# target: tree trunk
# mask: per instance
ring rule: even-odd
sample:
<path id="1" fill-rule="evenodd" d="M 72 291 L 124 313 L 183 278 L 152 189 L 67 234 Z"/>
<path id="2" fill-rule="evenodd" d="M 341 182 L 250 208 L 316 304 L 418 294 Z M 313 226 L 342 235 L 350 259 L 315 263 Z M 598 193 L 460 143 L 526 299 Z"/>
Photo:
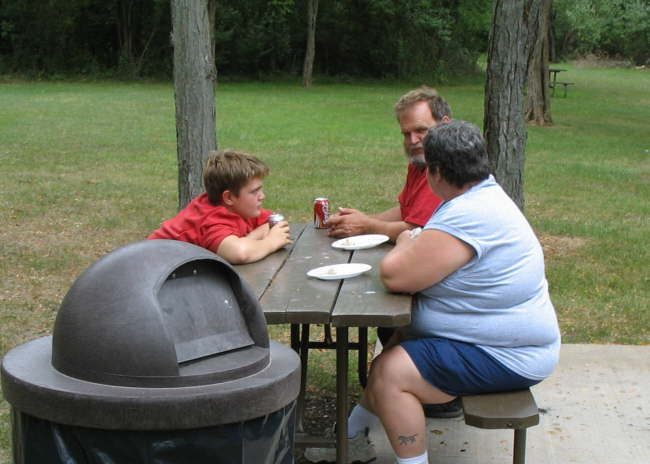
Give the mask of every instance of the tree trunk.
<path id="1" fill-rule="evenodd" d="M 310 88 L 312 84 L 313 65 L 315 57 L 315 41 L 316 25 L 318 10 L 318 6 L 319 0 L 307 0 L 307 7 L 308 24 L 307 29 L 307 41 L 306 50 L 303 68 L 303 87 Z"/>
<path id="2" fill-rule="evenodd" d="M 527 91 L 524 109 L 525 119 L 528 123 L 539 125 L 552 125 L 551 107 L 548 66 L 549 60 L 549 34 L 550 16 L 552 0 L 540 0 L 539 19 L 536 31 L 529 31 L 534 35 L 534 45 L 530 56 L 528 68 L 528 80 Z M 530 27 L 535 27 L 533 22 Z"/>
<path id="3" fill-rule="evenodd" d="M 210 26 L 210 45 L 212 53 L 213 59 L 213 63 L 216 59 L 216 18 L 217 4 L 217 0 L 208 0 L 208 15 Z M 215 73 L 215 85 L 217 76 L 216 63 L 215 65 L 214 71 Z"/>
<path id="4" fill-rule="evenodd" d="M 549 18 L 548 32 L 549 50 L 549 62 L 552 63 L 557 62 L 557 43 L 555 35 L 555 28 L 554 26 L 555 22 L 556 14 L 555 10 L 552 5 L 552 0 L 551 3 L 551 8 Z"/>
<path id="5" fill-rule="evenodd" d="M 203 165 L 209 151 L 216 149 L 217 145 L 216 134 L 215 95 L 216 70 L 214 61 L 211 22 L 209 11 L 209 0 L 172 0 L 172 19 L 173 27 L 172 40 L 174 51 L 174 80 L 176 111 L 177 148 L 179 184 L 179 208 L 185 207 L 192 199 L 203 191 L 202 178 Z"/>
<path id="6" fill-rule="evenodd" d="M 484 115 L 484 128 L 491 168 L 496 179 L 519 207 L 524 209 L 523 178 L 527 132 L 523 115 L 524 93 L 527 76 L 528 61 L 532 44 L 529 35 L 529 26 L 532 22 L 536 28 L 536 18 L 538 18 L 539 0 L 494 0 L 493 20 L 489 43 Z"/>
<path id="7" fill-rule="evenodd" d="M 130 70 L 134 61 L 134 38 L 133 15 L 133 2 L 131 1 L 123 0 L 119 2 L 116 14 L 116 25 L 118 33 L 118 42 L 120 62 L 119 65 Z"/>

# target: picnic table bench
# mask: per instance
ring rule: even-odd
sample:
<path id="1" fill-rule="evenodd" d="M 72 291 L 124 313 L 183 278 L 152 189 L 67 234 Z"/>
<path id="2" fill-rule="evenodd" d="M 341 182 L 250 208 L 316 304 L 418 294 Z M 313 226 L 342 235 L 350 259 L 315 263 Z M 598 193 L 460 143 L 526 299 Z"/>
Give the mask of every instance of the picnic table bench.
<path id="1" fill-rule="evenodd" d="M 567 96 L 567 90 L 568 86 L 572 85 L 576 85 L 574 83 L 570 82 L 564 82 L 556 81 L 552 86 L 552 96 L 556 95 L 555 94 L 555 90 L 558 85 L 562 85 L 564 89 L 563 97 L 566 98 Z"/>
<path id="2" fill-rule="evenodd" d="M 517 391 L 467 396 L 462 397 L 465 424 L 486 429 L 514 429 L 513 464 L 525 464 L 526 428 L 539 424 L 539 414 L 537 405 L 530 389 Z"/>
<path id="3" fill-rule="evenodd" d="M 268 324 L 290 324 L 292 346 L 301 356 L 301 387 L 297 405 L 298 431 L 302 430 L 302 420 L 309 348 L 336 349 L 336 435 L 337 463 L 347 463 L 348 365 L 348 353 L 351 348 L 359 351 L 358 373 L 361 384 L 365 386 L 367 359 L 367 327 L 398 327 L 410 323 L 411 295 L 388 293 L 379 278 L 378 268 L 381 260 L 393 245 L 388 243 L 369 249 L 350 251 L 331 248 L 334 239 L 327 236 L 327 231 L 310 225 L 291 223 L 291 233 L 294 243 L 258 262 L 234 266 L 259 299 Z M 526 428 L 538 423 L 537 407 L 530 390 L 462 397 L 466 424 L 482 428 L 513 429 L 515 434 L 514 464 L 523 464 L 525 459 L 525 440 Z M 355 278 L 342 280 L 317 280 L 306 276 L 307 271 L 320 266 L 348 262 L 364 263 L 372 266 L 371 270 Z M 327 331 L 322 342 L 310 341 L 310 324 L 324 324 L 327 330 L 331 324 L 336 330 L 336 342 Z M 324 443 L 322 439 L 300 435 L 295 442 L 301 446 L 321 446 L 335 443 Z M 351 326 L 359 329 L 358 343 L 350 343 L 348 330 Z"/>

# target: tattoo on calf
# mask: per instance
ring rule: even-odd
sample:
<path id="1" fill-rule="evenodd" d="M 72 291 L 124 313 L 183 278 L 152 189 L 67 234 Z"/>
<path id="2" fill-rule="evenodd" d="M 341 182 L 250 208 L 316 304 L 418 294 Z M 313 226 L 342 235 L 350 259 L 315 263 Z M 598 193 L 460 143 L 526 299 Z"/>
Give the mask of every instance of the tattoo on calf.
<path id="1" fill-rule="evenodd" d="M 412 435 L 408 436 L 399 435 L 398 438 L 400 442 L 400 446 L 401 445 L 405 446 L 406 445 L 415 443 L 417 434 Z"/>

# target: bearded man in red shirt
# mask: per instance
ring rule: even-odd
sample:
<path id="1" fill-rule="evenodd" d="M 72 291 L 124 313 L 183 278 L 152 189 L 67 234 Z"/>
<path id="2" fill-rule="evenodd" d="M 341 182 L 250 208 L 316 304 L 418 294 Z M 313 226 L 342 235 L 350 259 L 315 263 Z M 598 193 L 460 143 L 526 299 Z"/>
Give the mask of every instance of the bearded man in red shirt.
<path id="1" fill-rule="evenodd" d="M 450 120 L 452 116 L 450 105 L 432 88 L 423 86 L 407 93 L 400 98 L 394 108 L 403 138 L 404 148 L 409 163 L 405 185 L 398 198 L 399 205 L 378 214 L 369 215 L 352 208 L 339 208 L 339 212 L 328 220 L 329 236 L 340 238 L 363 234 L 385 234 L 393 241 L 402 231 L 424 226 L 442 201 L 428 186 L 426 178 L 426 168 L 422 141 L 428 130 L 439 123 Z"/>

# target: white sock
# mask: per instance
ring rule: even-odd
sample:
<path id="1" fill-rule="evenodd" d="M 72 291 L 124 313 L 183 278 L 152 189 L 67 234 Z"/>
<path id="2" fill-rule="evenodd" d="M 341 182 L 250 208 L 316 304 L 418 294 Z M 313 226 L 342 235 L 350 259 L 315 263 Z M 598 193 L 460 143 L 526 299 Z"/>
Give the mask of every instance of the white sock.
<path id="1" fill-rule="evenodd" d="M 414 457 L 408 458 L 402 458 L 396 457 L 396 464 L 428 464 L 428 452 L 426 451 L 422 455 Z"/>
<path id="2" fill-rule="evenodd" d="M 378 417 L 368 410 L 359 404 L 356 404 L 348 418 L 348 427 L 347 434 L 348 438 L 352 438 L 360 432 L 362 432 L 367 428 L 369 428 L 378 421 Z"/>

